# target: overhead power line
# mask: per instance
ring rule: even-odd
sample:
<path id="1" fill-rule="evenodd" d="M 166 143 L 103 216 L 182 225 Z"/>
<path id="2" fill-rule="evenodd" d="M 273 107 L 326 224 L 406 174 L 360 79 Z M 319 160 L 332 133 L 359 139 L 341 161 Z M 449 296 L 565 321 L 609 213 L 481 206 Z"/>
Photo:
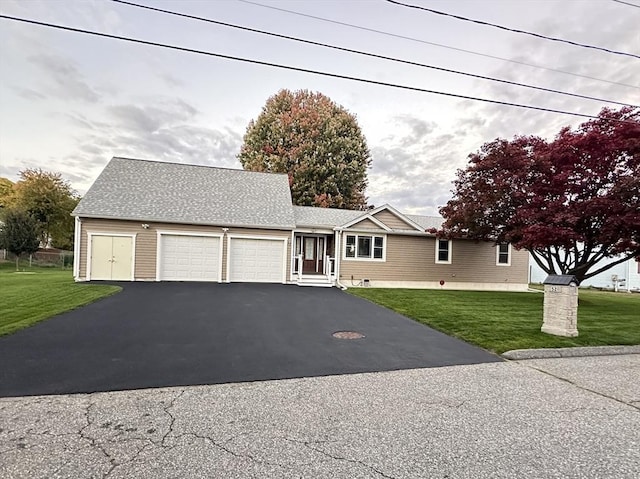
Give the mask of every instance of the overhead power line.
<path id="1" fill-rule="evenodd" d="M 507 62 L 562 74 L 631 88 L 640 89 L 640 86 L 613 81 L 553 68 L 517 60 L 505 58 L 488 54 L 451 46 L 393 33 L 339 21 L 273 6 L 260 3 L 249 0 L 236 0 L 236 1 L 264 8 L 287 13 L 316 20 L 370 32 L 387 36 L 452 50 L 478 56 Z"/>
<path id="2" fill-rule="evenodd" d="M 184 13 L 139 4 L 123 0 L 112 0 L 113 2 L 161 13 L 190 19 L 237 29 L 303 43 L 379 59 L 425 68 L 491 81 L 568 96 L 584 99 L 614 104 L 624 106 L 638 107 L 636 105 L 568 92 L 547 88 L 501 79 L 430 65 L 353 49 L 328 44 L 276 33 L 224 22 L 208 18 L 196 16 Z"/>
<path id="3" fill-rule="evenodd" d="M 568 44 L 574 46 L 600 51 L 612 54 L 636 58 L 640 60 L 640 55 L 630 53 L 587 44 L 572 41 L 556 37 L 552 37 L 536 33 L 508 27 L 484 21 L 478 20 L 433 9 L 417 5 L 403 3 L 396 0 L 385 0 L 389 3 L 404 7 L 423 11 L 438 15 L 452 18 L 463 21 L 491 27 L 505 31 L 527 35 L 541 39 Z"/>
<path id="4" fill-rule="evenodd" d="M 613 1 L 617 3 L 618 3 L 630 6 L 637 8 L 640 8 L 640 5 L 624 1 L 620 0 L 611 0 Z"/>
<path id="5" fill-rule="evenodd" d="M 49 28 L 107 38 L 163 48 L 241 62 L 323 76 L 406 90 L 432 94 L 481 102 L 500 105 L 567 115 L 593 119 L 600 119 L 597 116 L 562 110 L 508 102 L 422 88 L 379 81 L 292 66 L 233 56 L 207 51 L 133 38 L 82 29 L 23 18 L 4 15 L 0 15 L 1 19 L 42 26 Z M 626 123 L 629 121 L 613 119 L 613 121 Z"/>

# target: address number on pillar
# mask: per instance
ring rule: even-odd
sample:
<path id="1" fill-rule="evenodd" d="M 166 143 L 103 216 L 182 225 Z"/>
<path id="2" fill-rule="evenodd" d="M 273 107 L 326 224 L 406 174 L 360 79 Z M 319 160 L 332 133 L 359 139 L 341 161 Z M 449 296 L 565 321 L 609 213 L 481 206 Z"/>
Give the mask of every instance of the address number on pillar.
<path id="1" fill-rule="evenodd" d="M 550 292 L 555 292 L 553 293 L 561 292 L 561 291 L 560 287 L 556 286 L 550 286 Z"/>

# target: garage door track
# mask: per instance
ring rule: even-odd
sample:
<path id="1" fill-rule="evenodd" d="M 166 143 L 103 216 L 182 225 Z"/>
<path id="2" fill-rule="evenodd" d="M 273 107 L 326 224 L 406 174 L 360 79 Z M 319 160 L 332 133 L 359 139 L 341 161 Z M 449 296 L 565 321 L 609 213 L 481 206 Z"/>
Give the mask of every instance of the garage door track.
<path id="1" fill-rule="evenodd" d="M 497 356 L 431 329 L 367 301 L 335 289 L 266 284 L 166 283 L 124 283 L 122 292 L 77 310 L 63 314 L 7 337 L 0 338 L 0 396 L 72 393 L 263 380 L 379 371 L 500 361 Z M 338 331 L 354 331 L 365 335 L 360 339 L 337 339 L 332 334 Z"/>

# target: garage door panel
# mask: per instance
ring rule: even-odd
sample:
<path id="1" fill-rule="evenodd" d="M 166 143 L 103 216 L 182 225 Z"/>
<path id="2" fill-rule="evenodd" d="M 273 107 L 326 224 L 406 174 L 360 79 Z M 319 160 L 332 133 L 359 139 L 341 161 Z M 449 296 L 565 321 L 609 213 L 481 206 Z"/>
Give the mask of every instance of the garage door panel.
<path id="1" fill-rule="evenodd" d="M 284 281 L 284 270 L 283 263 L 284 259 L 283 244 L 282 239 L 259 239 L 231 238 L 229 256 L 229 280 L 233 282 L 265 282 L 280 283 Z"/>
<path id="2" fill-rule="evenodd" d="M 172 281 L 220 281 L 220 239 L 217 237 L 162 234 L 160 241 L 160 280 Z"/>

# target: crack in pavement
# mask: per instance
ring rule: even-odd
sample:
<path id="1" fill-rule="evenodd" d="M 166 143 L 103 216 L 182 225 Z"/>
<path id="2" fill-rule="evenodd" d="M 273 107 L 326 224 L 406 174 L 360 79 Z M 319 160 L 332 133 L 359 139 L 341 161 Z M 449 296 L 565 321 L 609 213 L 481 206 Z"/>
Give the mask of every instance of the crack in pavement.
<path id="1" fill-rule="evenodd" d="M 94 424 L 91 418 L 91 410 L 96 404 L 90 401 L 85 408 L 85 416 L 86 424 L 78 431 L 78 435 L 83 439 L 89 442 L 91 446 L 98 449 L 105 457 L 109 461 L 110 467 L 108 471 L 102 475 L 103 479 L 107 478 L 115 468 L 118 464 L 115 458 L 113 458 L 103 446 L 93 437 L 86 435 L 85 430 Z"/>
<path id="2" fill-rule="evenodd" d="M 78 437 L 89 445 L 93 449 L 97 449 L 108 462 L 104 464 L 109 468 L 101 475 L 102 479 L 108 479 L 116 469 L 124 467 L 137 461 L 141 454 L 155 446 L 166 452 L 175 448 L 178 444 L 167 444 L 170 438 L 177 439 L 187 436 L 206 441 L 219 450 L 241 460 L 247 460 L 259 465 L 281 468 L 285 470 L 291 470 L 294 465 L 282 463 L 261 459 L 249 453 L 239 453 L 229 447 L 229 443 L 240 437 L 249 434 L 245 432 L 238 434 L 219 442 L 211 437 L 193 432 L 186 432 L 176 435 L 174 429 L 177 417 L 172 411 L 177 402 L 186 392 L 186 387 L 165 404 L 161 404 L 162 409 L 168 419 L 168 423 L 166 431 L 160 439 L 155 440 L 151 438 L 142 436 L 123 438 L 119 434 L 113 438 L 101 438 L 95 436 L 95 431 L 89 431 L 95 424 L 97 416 L 95 410 L 99 405 L 89 396 L 84 407 L 84 423 L 77 432 L 61 433 L 56 433 L 49 430 L 38 432 L 32 430 L 26 431 L 29 436 L 70 438 L 68 437 Z M 332 455 L 313 445 L 332 441 L 302 441 L 278 437 L 292 443 L 299 444 L 312 451 L 331 460 L 348 462 L 365 467 L 386 479 L 395 479 L 372 466 L 361 461 Z M 133 441 L 145 443 L 140 447 L 136 447 L 136 452 L 126 460 L 120 461 L 109 453 L 109 445 L 115 445 Z M 294 466 L 309 466 L 315 463 L 326 462 L 319 457 L 307 462 L 300 462 Z M 73 461 L 69 459 L 61 463 L 52 474 L 56 475 Z M 14 451 L 21 446 L 17 446 L 0 452 L 2 454 Z M 464 402 L 455 405 L 447 404 L 448 407 L 461 407 Z"/>
<path id="3" fill-rule="evenodd" d="M 557 375 L 548 371 L 544 370 L 532 365 L 524 364 L 521 362 L 517 361 L 516 364 L 535 370 L 561 381 L 562 381 L 584 391 L 589 392 L 614 401 L 627 406 L 631 407 L 635 409 L 640 410 L 640 404 L 636 405 L 632 402 L 627 402 L 610 395 L 601 392 L 579 384 L 571 380 Z"/>
<path id="4" fill-rule="evenodd" d="M 162 438 L 160 442 L 161 447 L 165 448 L 165 442 L 167 438 L 173 431 L 173 427 L 175 423 L 176 417 L 168 410 L 174 407 L 176 401 L 182 397 L 186 393 L 186 388 L 180 391 L 178 395 L 176 395 L 166 406 L 162 406 L 165 414 L 169 416 L 170 420 L 167 431 Z"/>
<path id="5" fill-rule="evenodd" d="M 165 444 L 168 437 L 173 431 L 173 427 L 175 423 L 176 418 L 169 410 L 175 406 L 176 401 L 182 397 L 187 390 L 183 389 L 165 405 L 162 406 L 164 412 L 170 419 L 167 431 L 159 441 L 155 441 L 150 438 L 142 436 L 138 436 L 130 438 L 119 438 L 120 432 L 116 436 L 116 440 L 108 439 L 107 442 L 115 444 L 138 441 L 146 442 L 142 447 L 138 448 L 134 455 L 125 461 L 120 463 L 113 460 L 111 469 L 102 477 L 105 479 L 118 467 L 122 467 L 135 462 L 144 451 L 153 446 L 159 447 L 164 450 L 170 450 L 175 448 L 175 446 Z M 177 438 L 181 436 L 173 436 Z M 106 453 L 99 445 L 99 447 Z"/>
<path id="6" fill-rule="evenodd" d="M 397 479 L 392 476 L 386 474 L 375 467 L 365 462 L 356 459 L 352 459 L 345 457 L 335 456 L 321 449 L 312 446 L 312 444 L 321 444 L 329 441 L 304 441 L 296 440 L 288 438 L 283 438 L 288 441 L 301 444 L 310 449 L 334 460 L 343 461 L 363 466 L 378 474 L 382 477 L 386 479 Z"/>
<path id="7" fill-rule="evenodd" d="M 148 444 L 144 444 L 141 448 L 139 448 L 133 456 L 127 460 L 123 462 L 114 465 L 103 478 L 103 479 L 109 476 L 116 468 L 125 466 L 131 464 L 136 461 L 142 452 L 152 445 L 158 445 L 154 441 L 148 440 L 149 442 Z"/>
<path id="8" fill-rule="evenodd" d="M 247 459 L 257 464 L 264 465 L 281 467 L 286 469 L 291 467 L 286 465 L 258 459 L 250 454 L 241 454 L 234 451 L 230 449 L 223 444 L 216 442 L 213 438 L 192 432 L 186 432 L 175 437 L 178 438 L 186 436 L 191 436 L 203 440 L 207 441 L 217 448 L 239 459 Z M 228 439 L 225 444 L 229 442 Z"/>
<path id="9" fill-rule="evenodd" d="M 290 470 L 294 465 L 286 464 L 261 459 L 249 453 L 238 453 L 227 445 L 239 437 L 249 434 L 244 432 L 226 439 L 222 442 L 218 442 L 211 437 L 193 432 L 186 432 L 179 434 L 174 434 L 174 427 L 177 417 L 171 410 L 179 399 L 187 392 L 183 389 L 167 403 L 161 406 L 169 421 L 167 429 L 161 439 L 155 440 L 151 438 L 140 436 L 125 438 L 118 435 L 114 438 L 108 438 L 100 439 L 89 433 L 88 429 L 95 425 L 96 416 L 93 412 L 98 404 L 89 400 L 84 409 L 85 424 L 76 432 L 68 433 L 53 433 L 49 430 L 41 432 L 30 431 L 29 434 L 39 436 L 63 437 L 78 436 L 92 447 L 100 451 L 108 461 L 109 469 L 102 474 L 102 479 L 107 479 L 118 468 L 124 467 L 136 461 L 142 453 L 152 447 L 159 447 L 166 452 L 175 448 L 178 444 L 167 444 L 169 438 L 178 439 L 187 436 L 206 441 L 219 450 L 241 460 L 248 460 L 256 464 Z M 298 444 L 333 461 L 343 461 L 365 467 L 386 479 L 395 479 L 372 466 L 362 461 L 333 455 L 313 445 L 328 443 L 333 441 L 308 441 L 296 440 L 284 437 L 276 437 L 275 439 L 285 440 L 292 443 Z M 108 444 L 120 444 L 133 441 L 147 442 L 140 447 L 136 447 L 137 451 L 127 460 L 120 462 L 108 452 Z M 318 462 L 325 462 L 320 458 L 306 462 L 299 462 L 296 466 L 309 466 Z M 72 461 L 67 460 L 57 468 L 54 474 L 60 471 Z M 461 407 L 465 401 L 455 404 L 445 404 L 449 407 Z M 3 452 L 13 451 L 17 448 L 13 448 Z"/>

